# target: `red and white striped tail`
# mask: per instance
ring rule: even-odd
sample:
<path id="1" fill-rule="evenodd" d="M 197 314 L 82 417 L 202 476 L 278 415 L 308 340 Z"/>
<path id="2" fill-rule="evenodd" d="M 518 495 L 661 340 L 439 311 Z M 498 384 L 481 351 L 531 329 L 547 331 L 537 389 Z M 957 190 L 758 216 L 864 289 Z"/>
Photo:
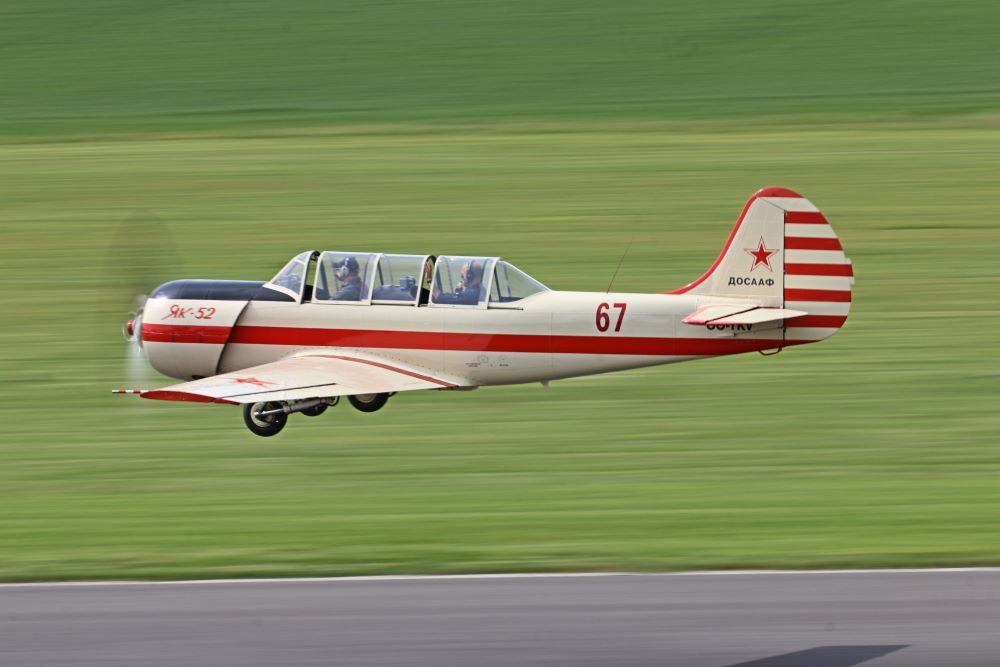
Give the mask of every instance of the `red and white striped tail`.
<path id="1" fill-rule="evenodd" d="M 696 281 L 672 293 L 744 298 L 752 298 L 762 306 L 804 311 L 808 314 L 786 320 L 785 341 L 800 343 L 816 341 L 829 337 L 844 325 L 850 309 L 853 281 L 853 268 L 832 228 L 824 216 L 809 200 L 790 190 L 772 187 L 760 190 L 748 200 L 723 250 L 711 268 Z"/>
<path id="2" fill-rule="evenodd" d="M 783 291 L 784 307 L 792 309 L 806 311 L 808 315 L 789 320 L 786 325 L 785 341 L 819 341 L 836 333 L 845 323 L 850 310 L 854 277 L 852 263 L 846 256 L 837 235 L 822 213 L 806 199 L 796 196 L 786 199 L 784 234 L 784 286 Z"/>

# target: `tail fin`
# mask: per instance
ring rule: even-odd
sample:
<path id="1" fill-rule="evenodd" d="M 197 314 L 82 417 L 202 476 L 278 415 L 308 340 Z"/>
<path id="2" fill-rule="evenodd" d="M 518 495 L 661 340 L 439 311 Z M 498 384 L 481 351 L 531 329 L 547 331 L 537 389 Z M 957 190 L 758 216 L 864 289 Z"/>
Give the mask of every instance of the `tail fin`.
<path id="1" fill-rule="evenodd" d="M 823 339 L 835 333 L 845 322 L 850 309 L 853 268 L 832 228 L 823 215 L 810 201 L 790 190 L 772 187 L 760 190 L 748 200 L 720 255 L 706 273 L 693 283 L 669 293 L 753 299 L 759 306 L 800 310 L 808 314 L 787 320 L 785 336 L 786 341 L 809 342 Z"/>

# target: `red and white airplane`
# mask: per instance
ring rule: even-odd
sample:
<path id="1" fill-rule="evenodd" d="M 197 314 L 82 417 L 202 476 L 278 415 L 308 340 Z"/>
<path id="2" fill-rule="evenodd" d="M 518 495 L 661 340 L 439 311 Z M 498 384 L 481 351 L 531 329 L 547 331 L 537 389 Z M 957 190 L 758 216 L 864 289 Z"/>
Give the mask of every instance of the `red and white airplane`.
<path id="1" fill-rule="evenodd" d="M 422 389 L 463 390 L 483 386 L 537 382 L 747 352 L 768 352 L 828 338 L 845 324 L 850 307 L 854 270 L 830 224 L 810 201 L 787 189 L 766 187 L 749 198 L 719 257 L 703 276 L 684 287 L 662 294 L 553 291 L 499 257 L 440 256 L 308 251 L 295 256 L 270 282 L 182 280 L 162 284 L 150 296 L 140 314 L 126 325 L 127 333 L 142 345 L 150 364 L 159 372 L 187 382 L 153 390 L 114 390 L 153 399 L 243 405 L 245 424 L 258 436 L 278 434 L 292 412 L 316 416 L 344 396 L 359 410 L 372 413 L 398 392 Z"/>

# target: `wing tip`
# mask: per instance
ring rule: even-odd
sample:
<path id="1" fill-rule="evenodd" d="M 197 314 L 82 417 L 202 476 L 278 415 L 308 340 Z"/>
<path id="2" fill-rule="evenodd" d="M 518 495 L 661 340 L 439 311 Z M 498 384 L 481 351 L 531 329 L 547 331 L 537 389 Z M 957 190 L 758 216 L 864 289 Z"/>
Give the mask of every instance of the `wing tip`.
<path id="1" fill-rule="evenodd" d="M 148 399 L 187 402 L 208 403 L 232 404 L 234 405 L 239 403 L 222 398 L 218 398 L 190 392 L 171 390 L 149 390 L 141 393 L 140 397 Z"/>

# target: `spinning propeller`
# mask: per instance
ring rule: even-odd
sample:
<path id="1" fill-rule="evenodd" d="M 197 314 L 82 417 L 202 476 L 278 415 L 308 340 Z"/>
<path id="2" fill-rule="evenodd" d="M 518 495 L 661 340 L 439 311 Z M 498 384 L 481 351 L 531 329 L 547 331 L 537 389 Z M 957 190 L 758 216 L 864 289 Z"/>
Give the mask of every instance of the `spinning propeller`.
<path id="1" fill-rule="evenodd" d="M 144 310 L 148 294 L 158 285 L 165 281 L 170 273 L 177 270 L 176 252 L 172 243 L 166 226 L 157 215 L 149 211 L 136 211 L 120 223 L 112 238 L 108 249 L 105 274 L 108 291 L 117 303 L 131 302 L 131 308 L 122 327 L 123 334 L 127 342 L 124 359 L 124 377 L 130 388 L 149 386 L 159 380 L 158 376 L 147 364 L 143 350 L 141 333 Z"/>

